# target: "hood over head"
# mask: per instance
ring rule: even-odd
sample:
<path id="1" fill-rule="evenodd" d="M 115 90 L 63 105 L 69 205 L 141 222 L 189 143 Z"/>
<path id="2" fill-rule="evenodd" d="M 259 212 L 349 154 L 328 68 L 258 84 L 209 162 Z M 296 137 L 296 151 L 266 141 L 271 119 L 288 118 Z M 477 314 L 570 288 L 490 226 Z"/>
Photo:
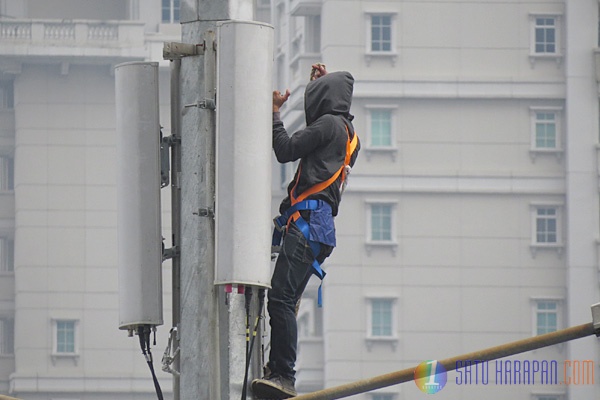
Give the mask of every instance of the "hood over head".
<path id="1" fill-rule="evenodd" d="M 309 82 L 306 88 L 304 100 L 306 124 L 309 125 L 325 114 L 342 115 L 349 119 L 353 119 L 349 112 L 352 100 L 354 77 L 348 72 L 342 71 L 340 72 L 331 72 L 313 81 Z"/>

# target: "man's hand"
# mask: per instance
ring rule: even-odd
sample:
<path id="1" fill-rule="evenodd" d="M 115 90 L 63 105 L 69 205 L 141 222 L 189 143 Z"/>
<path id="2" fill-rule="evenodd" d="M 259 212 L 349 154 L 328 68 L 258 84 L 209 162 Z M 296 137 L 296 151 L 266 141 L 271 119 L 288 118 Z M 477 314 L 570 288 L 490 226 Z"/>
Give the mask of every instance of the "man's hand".
<path id="1" fill-rule="evenodd" d="M 273 112 L 279 112 L 280 107 L 287 101 L 291 93 L 290 92 L 288 88 L 285 93 L 282 95 L 280 91 L 273 91 Z"/>
<path id="2" fill-rule="evenodd" d="M 310 81 L 316 80 L 317 79 L 327 74 L 326 68 L 325 64 L 320 63 L 312 64 L 312 68 L 310 76 Z"/>

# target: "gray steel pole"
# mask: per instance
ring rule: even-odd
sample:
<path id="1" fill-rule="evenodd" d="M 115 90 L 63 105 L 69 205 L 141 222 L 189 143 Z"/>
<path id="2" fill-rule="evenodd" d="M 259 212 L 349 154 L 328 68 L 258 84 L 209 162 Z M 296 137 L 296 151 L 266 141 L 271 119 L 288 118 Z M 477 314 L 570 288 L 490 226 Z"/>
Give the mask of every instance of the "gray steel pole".
<path id="1" fill-rule="evenodd" d="M 171 193 L 172 245 L 175 250 L 172 259 L 172 326 L 179 330 L 179 326 L 181 319 L 181 313 L 180 298 L 181 294 L 180 267 L 181 227 L 181 188 L 180 184 L 181 170 L 181 117 L 180 84 L 181 60 L 177 58 L 171 62 L 171 77 L 170 81 L 171 99 L 171 137 L 173 141 L 171 148 Z M 180 400 L 179 387 L 179 375 L 173 374 L 173 400 Z M 179 332 L 174 333 L 172 345 L 174 349 L 179 349 Z M 176 355 L 173 361 L 173 370 L 180 371 L 179 355 Z"/>
<path id="2" fill-rule="evenodd" d="M 181 284 L 180 357 L 180 399 L 185 400 L 224 400 L 230 398 L 230 361 L 227 347 L 232 334 L 227 317 L 228 311 L 236 311 L 224 305 L 225 293 L 220 293 L 215 285 L 215 225 L 214 220 L 215 198 L 215 111 L 207 107 L 207 100 L 215 100 L 216 76 L 215 37 L 217 22 L 227 20 L 253 20 L 253 0 L 181 0 L 182 43 L 204 44 L 204 55 L 197 57 L 185 57 L 181 60 L 180 95 L 183 112 L 181 123 L 181 269 L 180 280 Z M 238 309 L 244 305 L 235 303 Z"/>
<path id="3" fill-rule="evenodd" d="M 214 110 L 197 107 L 188 107 L 183 110 L 182 127 L 182 165 L 181 184 L 182 206 L 181 271 L 180 374 L 180 395 L 182 400 L 220 400 L 220 392 L 217 299 L 214 284 L 214 217 L 215 181 L 215 119 Z M 183 58 L 181 71 L 182 105 L 196 104 L 206 98 L 214 99 L 215 85 L 214 25 L 210 22 L 195 22 L 183 25 L 183 42 L 188 43 L 205 43 L 206 49 L 204 56 Z"/>

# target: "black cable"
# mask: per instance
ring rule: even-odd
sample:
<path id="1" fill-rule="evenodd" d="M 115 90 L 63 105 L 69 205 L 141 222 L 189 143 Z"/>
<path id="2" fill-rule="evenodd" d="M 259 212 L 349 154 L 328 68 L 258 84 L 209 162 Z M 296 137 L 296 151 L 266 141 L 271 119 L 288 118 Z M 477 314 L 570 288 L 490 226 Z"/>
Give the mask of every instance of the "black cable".
<path id="1" fill-rule="evenodd" d="M 265 293 L 265 289 L 261 288 L 258 294 L 259 294 L 258 298 L 259 302 L 258 307 L 258 313 L 256 317 L 251 340 L 248 349 L 247 347 L 246 359 L 245 372 L 243 388 L 242 393 L 242 400 L 246 400 L 247 390 L 247 384 L 252 351 L 257 333 L 260 320 L 262 316 L 262 312 L 264 305 Z"/>
<path id="2" fill-rule="evenodd" d="M 246 317 L 245 321 L 246 327 L 246 350 L 245 348 L 246 356 L 246 367 L 249 363 L 250 355 L 249 353 L 250 333 L 250 309 L 252 297 L 252 286 L 246 286 L 245 291 L 245 303 Z M 241 400 L 246 400 L 247 396 L 248 376 L 248 368 L 246 368 L 245 373 L 242 390 Z"/>
<path id="3" fill-rule="evenodd" d="M 152 356 L 150 348 L 150 339 L 152 330 L 150 325 L 139 325 L 137 331 L 139 338 L 141 349 L 144 356 L 147 362 L 152 375 L 157 396 L 159 400 L 164 400 L 162 391 L 154 370 Z M 154 337 L 156 339 L 156 333 Z"/>

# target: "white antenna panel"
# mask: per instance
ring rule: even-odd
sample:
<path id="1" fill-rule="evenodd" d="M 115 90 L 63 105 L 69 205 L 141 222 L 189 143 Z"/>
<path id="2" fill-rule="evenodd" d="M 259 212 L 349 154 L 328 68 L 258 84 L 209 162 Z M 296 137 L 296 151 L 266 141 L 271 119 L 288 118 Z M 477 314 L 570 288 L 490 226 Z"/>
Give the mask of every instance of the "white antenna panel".
<path id="1" fill-rule="evenodd" d="M 118 220 L 117 224 L 119 285 L 119 329 L 131 330 L 141 325 L 163 325 L 162 278 L 161 271 L 162 251 L 160 191 L 161 187 L 159 149 L 160 136 L 158 90 L 158 62 L 131 62 L 117 65 L 115 69 L 116 89 L 116 123 L 117 145 L 117 202 Z"/>

